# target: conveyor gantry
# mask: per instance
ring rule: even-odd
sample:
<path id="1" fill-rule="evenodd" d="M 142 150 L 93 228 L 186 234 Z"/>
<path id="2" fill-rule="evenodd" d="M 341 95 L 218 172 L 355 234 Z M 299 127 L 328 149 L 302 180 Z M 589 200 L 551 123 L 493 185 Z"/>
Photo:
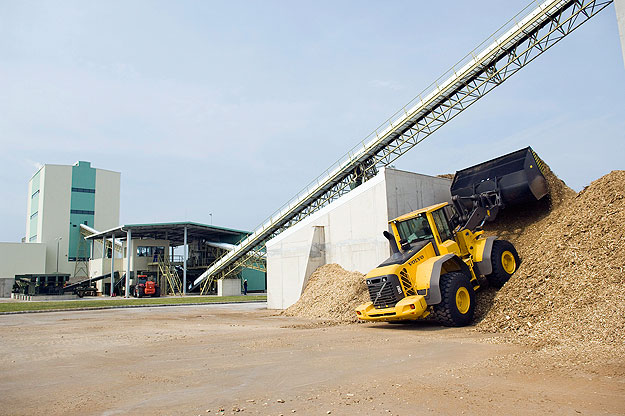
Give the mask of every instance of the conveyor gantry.
<path id="1" fill-rule="evenodd" d="M 276 212 L 231 251 L 225 254 L 192 283 L 192 287 L 196 287 L 204 280 L 203 294 L 212 280 L 223 278 L 235 272 L 242 266 L 264 270 L 265 242 L 306 217 L 347 193 L 354 187 L 374 176 L 380 168 L 390 164 L 468 107 L 610 4 L 613 0 L 591 1 L 550 0 L 542 2 L 533 2 L 524 9 L 443 75 L 350 151 L 347 155 L 321 175 L 289 202 Z"/>

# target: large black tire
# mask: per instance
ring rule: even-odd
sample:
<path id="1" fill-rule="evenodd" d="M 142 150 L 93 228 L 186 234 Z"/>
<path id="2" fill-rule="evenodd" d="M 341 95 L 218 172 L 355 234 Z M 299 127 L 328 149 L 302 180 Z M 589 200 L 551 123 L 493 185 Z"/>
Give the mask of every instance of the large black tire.
<path id="1" fill-rule="evenodd" d="M 465 326 L 471 323 L 474 314 L 475 306 L 475 293 L 469 278 L 463 272 L 450 272 L 441 276 L 439 285 L 442 299 L 440 304 L 434 305 L 433 318 L 444 326 L 456 327 Z"/>
<path id="2" fill-rule="evenodd" d="M 140 298 L 144 296 L 144 292 L 142 288 L 138 288 L 136 289 L 137 291 L 137 298 Z"/>
<path id="3" fill-rule="evenodd" d="M 492 247 L 491 255 L 492 273 L 486 276 L 490 286 L 500 289 L 504 285 L 517 270 L 520 264 L 520 259 L 514 246 L 509 242 L 505 240 L 495 240 Z"/>
<path id="4" fill-rule="evenodd" d="M 154 292 L 153 297 L 159 297 L 161 296 L 161 292 L 160 287 L 157 287 L 155 290 L 155 294 Z"/>

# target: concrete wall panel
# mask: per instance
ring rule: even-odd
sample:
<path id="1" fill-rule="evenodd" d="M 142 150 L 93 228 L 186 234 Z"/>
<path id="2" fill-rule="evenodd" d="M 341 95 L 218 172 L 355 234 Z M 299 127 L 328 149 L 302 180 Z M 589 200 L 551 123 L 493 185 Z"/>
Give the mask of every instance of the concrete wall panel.
<path id="1" fill-rule="evenodd" d="M 120 209 L 120 185 L 121 173 L 102 169 L 96 169 L 96 181 L 95 210 L 96 214 L 94 219 L 95 223 L 94 228 L 98 230 L 107 230 L 119 225 Z"/>
<path id="2" fill-rule="evenodd" d="M 5 298 L 10 298 L 15 280 L 14 278 L 8 278 L 0 277 L 0 297 Z"/>
<path id="3" fill-rule="evenodd" d="M 238 296 L 242 294 L 241 287 L 241 280 L 237 278 L 238 279 L 222 279 L 218 280 L 218 296 Z"/>
<path id="4" fill-rule="evenodd" d="M 285 309 L 299 298 L 305 278 L 305 272 L 314 230 L 311 225 L 310 227 L 300 227 L 297 232 L 286 231 L 281 239 L 275 238 L 273 244 L 267 243 L 268 258 L 274 258 L 278 261 L 267 261 L 267 280 L 268 308 L 273 309 Z"/>
<path id="5" fill-rule="evenodd" d="M 388 202 L 388 220 L 392 219 L 404 214 L 427 206 L 446 201 L 451 203 L 451 194 L 450 192 L 451 180 L 443 178 L 435 177 L 403 171 L 390 169 L 386 171 L 387 194 Z"/>
<path id="6" fill-rule="evenodd" d="M 0 278 L 14 278 L 15 275 L 22 274 L 30 274 L 45 273 L 46 255 L 46 248 L 45 244 L 35 243 L 6 243 L 0 243 Z"/>

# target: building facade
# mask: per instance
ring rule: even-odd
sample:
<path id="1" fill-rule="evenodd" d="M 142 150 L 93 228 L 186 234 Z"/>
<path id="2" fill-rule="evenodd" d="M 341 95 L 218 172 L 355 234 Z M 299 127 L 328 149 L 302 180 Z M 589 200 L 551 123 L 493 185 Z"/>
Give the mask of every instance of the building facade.
<path id="1" fill-rule="evenodd" d="M 80 161 L 71 166 L 46 164 L 33 176 L 29 182 L 25 241 L 29 243 L 43 243 L 46 247 L 45 273 L 68 273 L 72 275 L 87 275 L 86 266 L 82 272 L 79 264 L 87 262 L 90 256 L 91 245 L 85 241 L 80 232 L 80 223 L 96 229 L 109 229 L 119 224 L 120 201 L 120 173 L 108 170 L 92 168 L 90 162 Z"/>

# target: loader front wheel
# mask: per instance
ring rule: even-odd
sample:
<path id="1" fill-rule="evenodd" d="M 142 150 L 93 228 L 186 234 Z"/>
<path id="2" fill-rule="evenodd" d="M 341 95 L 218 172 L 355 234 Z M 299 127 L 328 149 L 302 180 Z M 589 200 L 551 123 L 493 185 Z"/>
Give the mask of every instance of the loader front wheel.
<path id="1" fill-rule="evenodd" d="M 441 276 L 439 285 L 442 299 L 440 303 L 434 306 L 434 311 L 433 318 L 443 325 L 456 327 L 468 325 L 472 321 L 475 308 L 475 293 L 468 277 L 463 272 L 450 272 Z"/>
<path id="2" fill-rule="evenodd" d="M 490 285 L 498 289 L 502 287 L 510 278 L 514 274 L 518 268 L 520 261 L 517 251 L 511 243 L 505 240 L 496 240 L 493 244 L 491 253 L 492 273 L 486 277 Z"/>

